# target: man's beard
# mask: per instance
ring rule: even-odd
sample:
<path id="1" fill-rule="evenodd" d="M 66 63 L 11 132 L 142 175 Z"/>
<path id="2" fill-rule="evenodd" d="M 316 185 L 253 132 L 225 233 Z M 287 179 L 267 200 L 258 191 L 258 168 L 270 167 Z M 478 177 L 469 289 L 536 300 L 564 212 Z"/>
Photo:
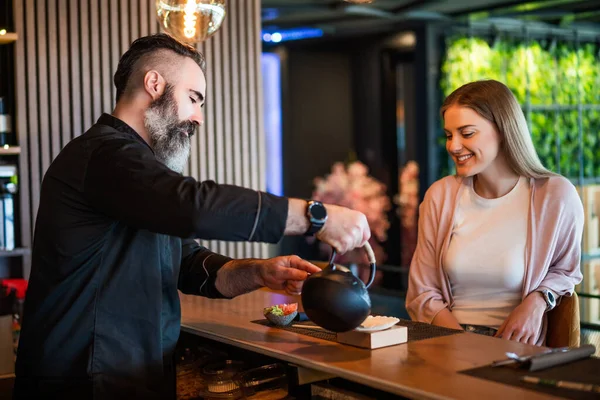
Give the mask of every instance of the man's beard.
<path id="1" fill-rule="evenodd" d="M 195 124 L 190 121 L 180 121 L 178 117 L 177 106 L 176 102 L 174 98 L 172 86 L 167 85 L 162 96 L 151 103 L 144 116 L 144 123 L 150 137 L 153 149 L 158 160 L 175 172 L 182 173 L 189 158 L 191 143 L 191 137 L 194 133 L 195 129 Z"/>

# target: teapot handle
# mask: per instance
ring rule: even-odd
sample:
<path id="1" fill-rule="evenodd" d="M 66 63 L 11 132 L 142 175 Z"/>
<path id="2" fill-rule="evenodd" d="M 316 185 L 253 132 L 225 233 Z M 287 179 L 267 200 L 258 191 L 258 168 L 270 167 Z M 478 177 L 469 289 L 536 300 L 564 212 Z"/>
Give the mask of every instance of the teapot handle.
<path id="1" fill-rule="evenodd" d="M 376 262 L 374 252 L 369 242 L 366 242 L 363 248 L 364 248 L 367 253 L 369 261 L 370 267 L 370 272 L 369 279 L 367 283 L 364 284 L 367 289 L 373 283 L 376 273 Z M 336 268 L 334 261 L 336 254 L 335 248 L 332 248 L 332 252 L 330 257 L 329 264 L 332 270 L 335 270 Z"/>

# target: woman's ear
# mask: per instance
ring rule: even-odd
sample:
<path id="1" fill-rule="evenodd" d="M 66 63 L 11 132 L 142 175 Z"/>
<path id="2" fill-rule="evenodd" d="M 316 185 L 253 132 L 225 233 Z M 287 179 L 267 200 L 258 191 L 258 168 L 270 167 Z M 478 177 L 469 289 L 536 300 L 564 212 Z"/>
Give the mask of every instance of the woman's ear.
<path id="1" fill-rule="evenodd" d="M 162 75 L 158 71 L 154 70 L 149 70 L 144 76 L 144 90 L 151 96 L 154 101 L 158 99 L 164 92 L 166 86 L 166 82 Z"/>

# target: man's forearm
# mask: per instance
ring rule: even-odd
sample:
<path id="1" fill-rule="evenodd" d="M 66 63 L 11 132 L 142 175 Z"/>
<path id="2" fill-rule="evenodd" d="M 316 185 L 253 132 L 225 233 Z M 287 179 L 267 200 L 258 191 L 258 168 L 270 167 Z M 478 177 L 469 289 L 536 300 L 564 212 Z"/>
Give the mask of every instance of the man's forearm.
<path id="1" fill-rule="evenodd" d="M 306 215 L 307 207 L 307 202 L 301 199 L 289 198 L 289 205 L 285 231 L 285 235 L 301 235 L 305 233 L 309 228 L 309 223 L 308 219 Z"/>
<path id="2" fill-rule="evenodd" d="M 235 297 L 256 290 L 263 286 L 260 281 L 258 269 L 256 263 L 260 260 L 250 259 L 241 259 L 237 260 L 232 260 L 219 269 L 215 282 L 215 287 L 224 297 Z"/>

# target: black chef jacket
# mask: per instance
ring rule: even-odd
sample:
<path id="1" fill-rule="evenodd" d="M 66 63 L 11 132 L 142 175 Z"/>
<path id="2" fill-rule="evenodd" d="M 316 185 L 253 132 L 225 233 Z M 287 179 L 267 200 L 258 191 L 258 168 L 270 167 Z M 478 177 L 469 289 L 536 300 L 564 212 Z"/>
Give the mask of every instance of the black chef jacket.
<path id="1" fill-rule="evenodd" d="M 123 398 L 175 398 L 173 354 L 180 330 L 180 308 L 178 291 L 214 298 L 223 297 L 214 286 L 216 272 L 229 258 L 215 254 L 197 244 L 192 238 L 223 240 L 277 242 L 283 236 L 288 210 L 287 199 L 238 187 L 198 181 L 173 172 L 157 160 L 152 150 L 133 129 L 115 117 L 104 113 L 91 129 L 68 144 L 57 157 L 44 176 L 34 238 L 31 272 L 17 357 L 15 398 L 88 398 L 113 400 Z"/>

